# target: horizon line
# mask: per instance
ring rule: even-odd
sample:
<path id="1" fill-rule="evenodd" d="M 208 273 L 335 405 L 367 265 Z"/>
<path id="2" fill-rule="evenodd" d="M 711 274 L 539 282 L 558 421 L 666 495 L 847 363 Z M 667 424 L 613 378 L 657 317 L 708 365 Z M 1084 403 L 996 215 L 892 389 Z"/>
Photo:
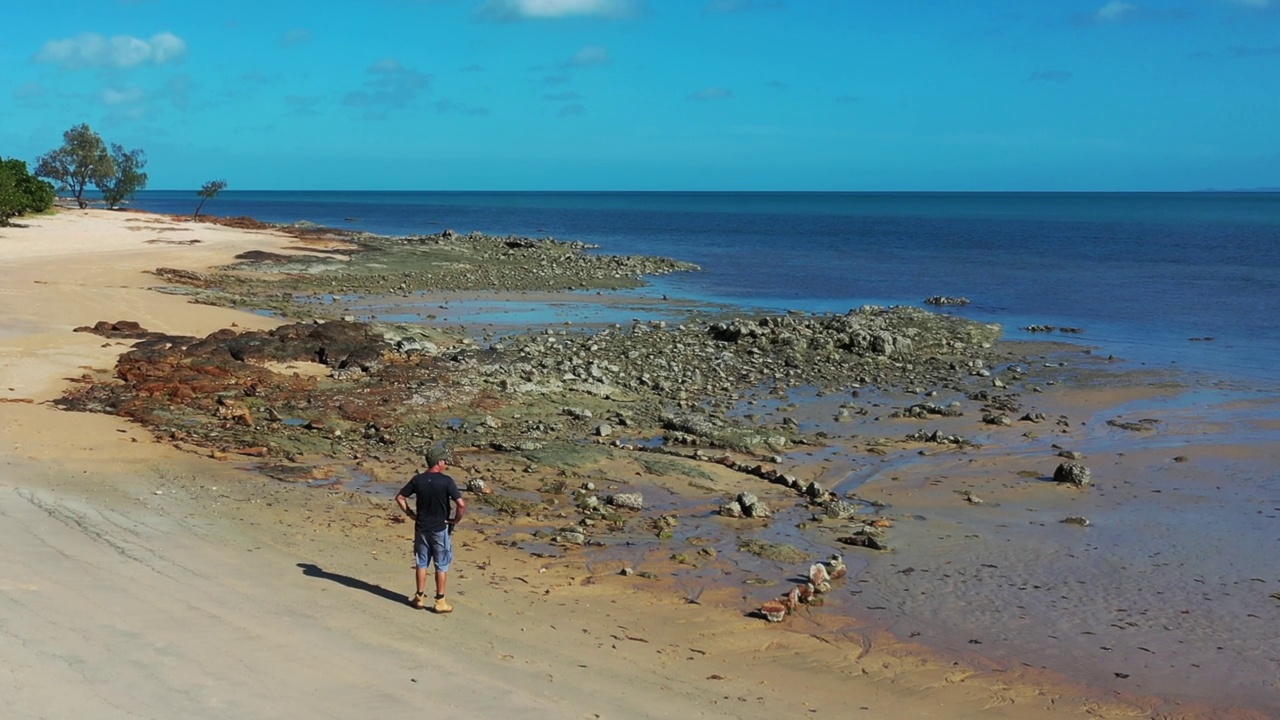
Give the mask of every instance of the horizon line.
<path id="1" fill-rule="evenodd" d="M 344 193 L 428 193 L 451 194 L 485 193 L 526 194 L 757 194 L 932 194 L 1011 194 L 1034 195 L 1059 194 L 1173 194 L 1280 193 L 1280 185 L 1248 188 L 1209 188 L 1178 190 L 695 190 L 673 189 L 666 190 L 600 189 L 583 190 L 547 189 L 378 189 L 236 188 L 228 188 L 222 193 L 267 192 Z M 199 192 L 195 187 L 180 188 L 147 188 L 137 193 L 160 192 Z"/>

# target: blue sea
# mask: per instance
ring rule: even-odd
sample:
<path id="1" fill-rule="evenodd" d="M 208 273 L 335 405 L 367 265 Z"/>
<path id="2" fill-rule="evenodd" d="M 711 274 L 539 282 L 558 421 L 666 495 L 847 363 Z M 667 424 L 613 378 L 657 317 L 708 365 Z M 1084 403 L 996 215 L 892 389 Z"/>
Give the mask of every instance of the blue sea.
<path id="1" fill-rule="evenodd" d="M 688 299 L 774 311 L 842 312 L 866 304 L 920 304 L 931 295 L 965 296 L 972 304 L 947 311 L 1004 326 L 1009 339 L 1032 337 L 1018 328 L 1034 324 L 1084 328 L 1080 336 L 1053 335 L 1148 367 L 1179 368 L 1235 380 L 1280 381 L 1280 193 L 821 193 L 549 192 L 339 192 L 226 191 L 207 204 L 203 212 L 283 223 L 304 222 L 389 235 L 430 234 L 446 229 L 557 238 L 599 244 L 604 253 L 664 255 L 699 264 L 703 271 L 655 279 L 651 291 Z M 189 215 L 199 201 L 193 191 L 145 191 L 136 196 L 134 208 Z"/>

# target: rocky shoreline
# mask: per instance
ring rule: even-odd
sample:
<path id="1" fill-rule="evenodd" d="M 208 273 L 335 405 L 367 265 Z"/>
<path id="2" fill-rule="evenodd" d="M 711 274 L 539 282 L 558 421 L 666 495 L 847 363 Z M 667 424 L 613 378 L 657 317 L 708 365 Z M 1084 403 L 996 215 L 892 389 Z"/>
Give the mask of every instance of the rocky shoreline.
<path id="1" fill-rule="evenodd" d="M 425 241 L 377 239 L 364 251 L 356 240 L 313 232 L 294 250 L 312 257 L 246 252 L 235 265 L 200 273 L 160 268 L 164 292 L 189 295 L 197 302 L 271 310 L 299 321 L 261 332 L 224 329 L 204 337 L 172 336 L 120 321 L 80 329 L 132 345 L 110 373 L 90 373 L 59 403 L 65 408 L 123 415 L 142 424 L 160 440 L 194 452 L 246 464 L 277 480 L 361 493 L 392 485 L 414 468 L 421 447 L 446 438 L 456 449 L 485 541 L 561 562 L 612 563 L 619 573 L 661 586 L 706 588 L 705 573 L 742 588 L 737 610 L 775 621 L 825 601 L 840 613 L 863 591 L 860 571 L 870 554 L 891 558 L 935 524 L 902 509 L 896 468 L 983 461 L 987 442 L 1013 462 L 1031 452 L 1044 456 L 1036 470 L 1018 469 L 1019 483 L 965 481 L 954 490 L 961 507 L 994 508 L 1042 483 L 1056 486 L 1052 520 L 1063 529 L 1091 525 L 1071 498 L 1104 495 L 1113 482 L 1106 472 L 1091 479 L 1079 453 L 1062 444 L 1079 439 L 1080 419 L 1044 409 L 1044 395 L 1090 371 L 1063 365 L 1053 351 L 1106 366 L 1077 348 L 1000 341 L 998 328 L 910 307 L 862 308 L 838 315 L 690 316 L 682 322 L 635 322 L 597 327 L 552 325 L 499 335 L 342 317 L 338 296 L 448 302 L 448 288 L 473 290 L 479 277 L 507 292 L 524 287 L 495 277 L 518 272 L 505 253 L 573 254 L 575 272 L 560 275 L 562 288 L 618 281 L 613 268 L 680 270 L 671 261 L 603 259 L 584 248 L 524 239 L 439 235 Z M 1136 435 L 1165 429 L 1139 417 L 1114 417 L 1105 427 Z M 848 587 L 819 591 L 849 561 Z M 462 266 L 437 259 L 472 254 Z M 860 488 L 870 477 L 879 477 L 871 493 Z M 475 269 L 492 260 L 502 272 Z"/>
<path id="2" fill-rule="evenodd" d="M 120 357 L 112 377 L 88 377 L 60 402 L 67 409 L 118 414 L 145 425 L 158 439 L 222 458 L 254 458 L 271 477 L 293 481 L 326 480 L 342 462 L 366 474 L 392 476 L 425 446 L 442 438 L 486 465 L 472 487 L 493 511 L 518 518 L 529 530 L 568 545 L 603 544 L 607 534 L 628 537 L 629 512 L 643 517 L 643 494 L 595 496 L 582 482 L 630 451 L 671 456 L 676 463 L 705 463 L 791 490 L 798 505 L 839 524 L 823 528 L 829 542 L 880 550 L 888 546 L 873 507 L 782 469 L 785 453 L 826 444 L 827 432 L 805 433 L 791 416 L 770 420 L 750 408 L 764 402 L 785 410 L 793 389 L 846 397 L 833 417 L 838 422 L 875 412 L 891 418 L 971 417 L 986 424 L 1007 425 L 1021 403 L 1014 384 L 1035 390 L 1030 360 L 998 341 L 1000 328 L 910 307 L 866 307 L 838 315 L 781 315 L 644 322 L 590 329 L 539 328 L 480 340 L 443 329 L 332 318 L 333 294 L 365 296 L 483 289 L 495 291 L 631 286 L 650 274 L 688 270 L 689 265 L 661 258 L 598 256 L 579 243 L 454 233 L 405 238 L 335 235 L 307 227 L 299 240 L 342 241 L 340 248 L 303 247 L 298 255 L 250 251 L 237 256 L 238 263 L 207 273 L 160 267 L 155 274 L 173 284 L 160 291 L 193 295 L 196 302 L 274 310 L 306 321 L 254 333 L 225 329 L 202 338 L 155 334 L 132 322 L 105 322 L 78 330 L 137 342 Z M 722 495 L 720 515 L 770 521 L 773 512 L 753 495 L 707 481 L 696 492 Z M 868 439 L 869 453 L 928 444 L 972 445 L 959 435 L 919 430 Z M 896 408 L 859 400 L 867 391 L 917 398 Z M 565 501 L 577 510 L 575 523 L 547 522 L 548 511 Z M 564 479 L 530 488 L 525 479 L 532 472 Z M 923 400 L 942 394 L 955 398 L 945 407 Z M 665 471 L 693 476 L 700 472 L 676 464 Z"/>

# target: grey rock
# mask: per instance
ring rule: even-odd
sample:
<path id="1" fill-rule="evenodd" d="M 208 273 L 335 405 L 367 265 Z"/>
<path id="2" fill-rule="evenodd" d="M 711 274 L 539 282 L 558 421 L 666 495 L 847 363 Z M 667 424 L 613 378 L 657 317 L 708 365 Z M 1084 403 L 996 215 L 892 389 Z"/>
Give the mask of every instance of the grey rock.
<path id="1" fill-rule="evenodd" d="M 970 299 L 960 296 L 940 296 L 932 296 L 923 301 L 927 304 L 937 306 L 964 306 L 970 304 Z"/>
<path id="2" fill-rule="evenodd" d="M 618 493 L 608 497 L 608 501 L 610 505 L 624 509 L 638 511 L 643 509 L 643 495 L 640 493 Z"/>
<path id="3" fill-rule="evenodd" d="M 586 536 L 580 532 L 561 532 L 556 536 L 555 541 L 565 544 L 574 545 L 582 545 L 586 543 Z"/>
<path id="4" fill-rule="evenodd" d="M 827 502 L 824 508 L 827 517 L 840 520 L 847 519 L 854 516 L 858 513 L 858 506 L 852 503 L 838 499 Z"/>
<path id="5" fill-rule="evenodd" d="M 1059 465 L 1056 469 L 1054 475 L 1054 480 L 1059 483 L 1069 484 L 1079 487 L 1087 487 L 1091 482 L 1091 471 L 1082 464 L 1074 462 L 1067 462 Z"/>

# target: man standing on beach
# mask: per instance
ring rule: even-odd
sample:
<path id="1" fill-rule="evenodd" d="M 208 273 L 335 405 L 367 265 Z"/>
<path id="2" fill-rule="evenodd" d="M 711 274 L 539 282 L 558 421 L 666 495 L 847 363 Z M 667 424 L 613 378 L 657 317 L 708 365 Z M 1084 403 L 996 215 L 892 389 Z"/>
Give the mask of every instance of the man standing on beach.
<path id="1" fill-rule="evenodd" d="M 445 473 L 449 452 L 441 446 L 433 446 L 424 453 L 428 470 L 414 476 L 395 497 L 395 501 L 404 513 L 415 520 L 415 538 L 414 547 L 416 571 L 416 593 L 411 602 L 412 606 L 420 609 L 426 607 L 426 584 L 428 568 L 434 563 L 436 592 L 433 610 L 438 613 L 450 613 L 453 608 L 445 598 L 448 571 L 453 559 L 451 536 L 453 527 L 464 517 L 466 506 L 454 479 Z M 409 508 L 408 498 L 417 495 L 417 511 Z M 451 502 L 456 505 L 456 513 L 451 514 Z"/>

